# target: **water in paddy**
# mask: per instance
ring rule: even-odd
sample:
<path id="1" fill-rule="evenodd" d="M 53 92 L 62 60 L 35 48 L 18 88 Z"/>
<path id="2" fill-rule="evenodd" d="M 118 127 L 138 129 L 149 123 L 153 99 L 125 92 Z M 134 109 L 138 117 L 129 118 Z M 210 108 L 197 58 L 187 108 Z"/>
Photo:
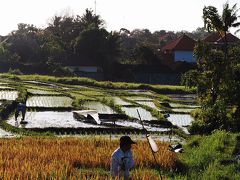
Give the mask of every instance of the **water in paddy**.
<path id="1" fill-rule="evenodd" d="M 25 121 L 29 122 L 28 123 L 23 125 L 19 124 L 21 118 L 21 114 L 19 117 L 17 121 L 15 121 L 15 117 L 11 116 L 7 121 L 10 125 L 17 127 L 32 128 L 47 128 L 51 127 L 60 128 L 80 128 L 78 127 L 85 128 L 94 128 L 99 127 L 108 128 L 108 126 L 104 125 L 98 125 L 87 123 L 82 122 L 75 119 L 72 112 L 70 111 L 63 112 L 51 111 L 46 111 L 44 112 L 26 112 Z M 138 122 L 120 121 L 116 121 L 115 124 L 120 126 L 127 127 L 131 127 L 139 129 L 142 129 L 142 125 Z M 169 129 L 165 128 L 156 127 L 152 127 L 148 125 L 145 125 L 145 128 L 149 131 L 156 131 L 160 132 L 169 131 Z M 113 124 L 110 121 L 109 124 Z"/>
<path id="2" fill-rule="evenodd" d="M 114 104 L 122 106 L 128 106 L 132 104 L 123 100 L 119 97 L 115 96 L 116 97 L 113 97 Z"/>
<path id="3" fill-rule="evenodd" d="M 148 97 L 138 96 L 129 96 L 124 98 L 127 98 L 125 99 L 136 101 L 152 101 L 153 99 Z"/>
<path id="4" fill-rule="evenodd" d="M 2 86 L 0 83 L 0 89 L 11 89 L 13 88 L 6 86 Z"/>
<path id="5" fill-rule="evenodd" d="M 189 113 L 193 110 L 195 109 L 193 109 L 179 108 L 175 108 L 171 110 L 174 112 L 182 112 Z"/>
<path id="6" fill-rule="evenodd" d="M 183 129 L 184 131 L 184 132 L 188 133 L 186 126 L 192 125 L 191 124 L 194 119 L 191 115 L 187 114 L 168 114 L 171 116 L 167 118 L 172 124 L 177 126 Z"/>
<path id="7" fill-rule="evenodd" d="M 32 84 L 40 86 L 47 86 L 53 88 L 58 88 L 58 86 L 57 85 L 52 83 L 48 83 L 37 81 L 23 81 L 26 83 Z"/>
<path id="8" fill-rule="evenodd" d="M 159 110 L 159 108 L 152 102 L 154 101 L 147 101 L 139 100 L 134 101 L 138 103 L 138 104 L 145 105 L 154 109 Z"/>
<path id="9" fill-rule="evenodd" d="M 190 105 L 175 103 L 169 103 L 169 105 L 173 108 L 183 108 L 192 109 L 200 107 L 201 106 L 195 105 Z"/>
<path id="10" fill-rule="evenodd" d="M 149 91 L 145 90 L 123 90 L 131 94 L 138 95 L 153 95 L 153 93 Z"/>
<path id="11" fill-rule="evenodd" d="M 188 102 L 192 102 L 193 103 L 196 99 L 196 94 L 167 94 L 167 96 L 174 100 L 179 101 Z"/>
<path id="12" fill-rule="evenodd" d="M 0 100 L 15 100 L 18 96 L 18 92 L 16 91 L 0 91 Z"/>
<path id="13" fill-rule="evenodd" d="M 27 107 L 71 107 L 71 105 L 73 101 L 71 98 L 64 96 L 32 96 L 28 98 L 26 103 Z"/>
<path id="14" fill-rule="evenodd" d="M 27 89 L 28 92 L 32 94 L 48 95 L 55 94 L 56 95 L 57 94 L 61 94 L 61 93 L 53 91 L 40 90 L 36 89 Z"/>
<path id="15" fill-rule="evenodd" d="M 73 113 L 70 111 L 63 112 L 51 111 L 47 111 L 43 112 L 26 112 L 25 119 L 28 123 L 23 125 L 20 125 L 19 122 L 21 117 L 20 116 L 18 121 L 15 121 L 15 120 L 14 116 L 10 117 L 8 121 L 7 122 L 13 126 L 20 127 L 24 126 L 26 128 L 46 128 L 51 127 L 62 128 L 60 127 L 69 128 L 75 128 L 82 127 L 86 128 L 95 127 L 100 127 L 99 125 L 89 124 L 78 121 L 73 117 Z"/>
<path id="16" fill-rule="evenodd" d="M 109 107 L 110 106 L 105 105 L 100 102 L 94 101 L 88 101 L 84 103 L 83 106 L 84 109 L 97 110 L 98 112 L 99 113 L 110 114 L 114 113 L 114 110 Z"/>
<path id="17" fill-rule="evenodd" d="M 142 129 L 142 125 L 138 122 L 122 121 L 116 121 L 115 124 L 118 125 L 126 127 L 131 127 L 139 129 Z M 156 127 L 152 127 L 149 125 L 144 125 L 145 129 L 147 129 L 147 131 L 151 131 L 155 132 L 153 131 L 158 132 L 162 132 L 169 131 L 169 129 L 167 128 Z"/>
<path id="18" fill-rule="evenodd" d="M 138 113 L 137 112 L 137 108 L 138 110 L 142 120 L 156 120 L 156 118 L 152 116 L 150 112 L 140 107 L 121 107 L 122 111 L 123 111 L 129 116 L 134 118 L 139 119 Z"/>

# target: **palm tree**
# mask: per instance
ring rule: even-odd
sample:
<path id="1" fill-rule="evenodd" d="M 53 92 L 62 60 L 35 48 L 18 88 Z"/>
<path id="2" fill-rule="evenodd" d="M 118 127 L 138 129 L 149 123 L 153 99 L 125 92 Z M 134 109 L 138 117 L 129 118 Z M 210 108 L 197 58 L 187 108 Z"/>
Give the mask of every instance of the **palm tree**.
<path id="1" fill-rule="evenodd" d="M 225 63 L 227 59 L 228 50 L 227 33 L 228 32 L 230 28 L 234 27 L 235 28 L 240 26 L 240 22 L 238 22 L 239 15 L 238 17 L 237 14 L 237 13 L 239 9 L 237 9 L 237 4 L 234 4 L 232 8 L 230 7 L 229 6 L 228 2 L 224 4 L 223 9 L 222 15 L 219 14 L 217 9 L 216 8 L 212 6 L 204 7 L 203 12 L 204 27 L 210 32 L 212 31 L 216 31 L 223 37 L 224 37 L 225 50 L 224 55 Z"/>
<path id="2" fill-rule="evenodd" d="M 230 62 L 227 62 L 228 58 L 228 50 L 227 31 L 228 33 L 230 28 L 235 27 L 235 28 L 240 26 L 240 22 L 238 22 L 239 15 L 238 17 L 237 14 L 238 10 L 237 8 L 237 4 L 234 4 L 231 8 L 228 3 L 225 3 L 223 7 L 223 11 L 221 15 L 219 14 L 217 9 L 216 8 L 212 6 L 204 7 L 203 12 L 204 27 L 210 32 L 214 31 L 219 33 L 221 37 L 224 37 L 224 64 L 226 65 L 221 65 L 221 69 L 225 71 L 221 73 L 225 75 L 223 80 L 227 85 L 229 82 L 229 78 L 231 75 L 230 66 Z M 215 92 L 219 92 L 219 88 L 220 78 L 218 77 L 216 83 L 213 84 L 212 89 Z M 212 96 L 212 101 L 214 105 L 216 102 L 217 97 L 217 93 L 213 93 Z M 225 118 L 223 123 L 224 127 L 227 127 L 227 124 Z M 216 86 L 213 85 L 215 84 Z"/>

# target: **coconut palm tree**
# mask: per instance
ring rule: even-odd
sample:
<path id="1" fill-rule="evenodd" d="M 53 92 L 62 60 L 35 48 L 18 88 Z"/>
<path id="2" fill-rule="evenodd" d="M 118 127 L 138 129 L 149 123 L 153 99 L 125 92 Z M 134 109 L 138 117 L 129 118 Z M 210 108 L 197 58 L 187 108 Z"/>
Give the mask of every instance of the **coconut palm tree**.
<path id="1" fill-rule="evenodd" d="M 235 28 L 240 26 L 240 22 L 238 22 L 238 20 L 239 16 L 237 14 L 239 9 L 237 9 L 237 4 L 234 4 L 231 8 L 228 3 L 228 2 L 224 4 L 223 9 L 222 15 L 219 14 L 217 9 L 216 8 L 212 6 L 204 7 L 203 12 L 204 27 L 210 32 L 215 31 L 216 31 L 223 37 L 224 37 L 225 50 L 224 54 L 225 60 L 226 63 L 227 57 L 228 46 L 227 37 L 227 32 L 228 32 L 230 28 L 234 27 Z"/>

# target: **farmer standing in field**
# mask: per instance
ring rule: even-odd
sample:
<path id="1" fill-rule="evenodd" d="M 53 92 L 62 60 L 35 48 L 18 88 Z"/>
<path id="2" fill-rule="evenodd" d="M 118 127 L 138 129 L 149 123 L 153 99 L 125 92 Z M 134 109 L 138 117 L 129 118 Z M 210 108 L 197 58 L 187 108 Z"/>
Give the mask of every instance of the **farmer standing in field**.
<path id="1" fill-rule="evenodd" d="M 110 170 L 112 178 L 124 178 L 124 180 L 125 180 L 129 179 L 130 175 L 130 169 L 133 168 L 134 164 L 131 148 L 132 144 L 137 144 L 128 136 L 122 136 L 120 139 L 120 147 L 116 149 L 113 153 L 111 157 L 111 168 Z"/>
<path id="2" fill-rule="evenodd" d="M 22 114 L 22 118 L 20 122 L 21 124 L 23 122 L 25 118 L 26 108 L 26 104 L 22 103 L 19 103 L 17 106 L 15 114 L 15 119 L 16 121 L 19 115 L 21 111 Z"/>

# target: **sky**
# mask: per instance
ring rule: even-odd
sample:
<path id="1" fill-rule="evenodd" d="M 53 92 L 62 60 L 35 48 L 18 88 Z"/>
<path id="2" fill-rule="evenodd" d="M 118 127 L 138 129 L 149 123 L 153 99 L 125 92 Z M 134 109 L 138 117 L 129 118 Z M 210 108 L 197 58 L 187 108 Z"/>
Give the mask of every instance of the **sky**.
<path id="1" fill-rule="evenodd" d="M 64 15 L 67 13 L 70 15 L 83 15 L 83 14 L 87 8 L 91 9 L 95 11 L 95 6 L 96 8 L 96 12 L 105 22 L 106 29 L 110 31 L 118 31 L 122 28 L 125 28 L 131 31 L 134 29 L 148 29 L 152 32 L 159 30 L 176 31 L 185 30 L 191 32 L 195 30 L 199 27 L 203 27 L 202 12 L 204 6 L 215 6 L 221 14 L 223 8 L 223 4 L 226 3 L 226 0 L 39 0 L 1 0 L 0 21 L 0 35 L 6 35 L 12 31 L 17 29 L 17 24 L 20 23 L 32 24 L 39 28 L 45 28 L 47 25 L 55 15 Z M 240 8 L 240 0 L 227 0 L 231 6 L 237 3 L 237 7 Z M 231 29 L 232 34 L 237 29 Z M 240 33 L 236 35 L 240 38 Z"/>

